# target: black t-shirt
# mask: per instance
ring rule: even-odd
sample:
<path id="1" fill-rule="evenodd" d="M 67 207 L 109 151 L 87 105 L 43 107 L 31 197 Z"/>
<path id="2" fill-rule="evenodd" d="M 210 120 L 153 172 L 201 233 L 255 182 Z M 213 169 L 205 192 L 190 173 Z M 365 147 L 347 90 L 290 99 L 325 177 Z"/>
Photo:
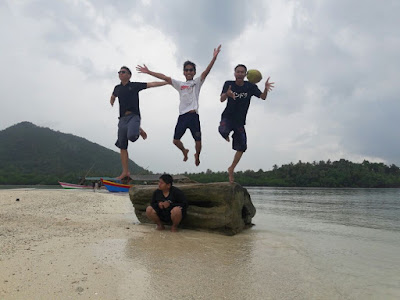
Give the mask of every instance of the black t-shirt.
<path id="1" fill-rule="evenodd" d="M 120 109 L 120 117 L 124 116 L 126 111 L 131 111 L 132 113 L 140 116 L 139 101 L 139 97 L 138 93 L 142 90 L 147 88 L 147 83 L 135 82 L 129 82 L 125 85 L 120 84 L 114 87 L 113 95 L 119 99 Z"/>
<path id="2" fill-rule="evenodd" d="M 223 87 L 221 94 L 226 93 L 230 85 L 231 87 L 231 91 L 235 93 L 236 99 L 228 97 L 227 101 L 227 105 L 225 109 L 222 114 L 222 118 L 227 118 L 232 121 L 234 125 L 238 126 L 242 126 L 246 124 L 246 118 L 248 110 L 250 104 L 250 100 L 253 95 L 260 98 L 261 92 L 258 87 L 254 84 L 244 80 L 243 86 L 236 85 L 235 81 L 226 81 Z"/>
<path id="3" fill-rule="evenodd" d="M 151 205 L 157 212 L 158 208 L 158 203 L 161 202 L 166 201 L 170 201 L 171 203 L 170 208 L 172 209 L 173 207 L 180 206 L 184 209 L 187 209 L 188 204 L 184 194 L 182 191 L 174 186 L 171 186 L 171 188 L 167 197 L 165 197 L 162 191 L 158 189 L 154 191 L 151 203 Z"/>

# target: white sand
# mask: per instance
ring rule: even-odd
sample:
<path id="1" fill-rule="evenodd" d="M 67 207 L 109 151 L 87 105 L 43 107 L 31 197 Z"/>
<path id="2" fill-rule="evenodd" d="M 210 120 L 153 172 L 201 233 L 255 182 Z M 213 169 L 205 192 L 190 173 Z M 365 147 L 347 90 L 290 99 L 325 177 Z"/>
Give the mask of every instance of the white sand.
<path id="1" fill-rule="evenodd" d="M 300 242 L 289 236 L 281 236 L 271 232 L 262 232 L 255 227 L 241 234 L 231 237 L 211 233 L 183 230 L 177 233 L 155 231 L 154 226 L 138 224 L 128 195 L 118 195 L 102 192 L 67 190 L 0 190 L 0 299 L 338 299 L 343 298 L 329 282 L 325 282 L 310 258 L 305 255 Z"/>

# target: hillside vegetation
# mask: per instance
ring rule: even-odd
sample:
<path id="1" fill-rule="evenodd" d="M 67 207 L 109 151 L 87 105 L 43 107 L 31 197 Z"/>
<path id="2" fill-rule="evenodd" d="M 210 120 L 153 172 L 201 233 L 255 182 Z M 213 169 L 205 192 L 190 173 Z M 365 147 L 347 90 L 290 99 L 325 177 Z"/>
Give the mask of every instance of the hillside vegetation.
<path id="1" fill-rule="evenodd" d="M 58 180 L 63 181 L 77 183 L 80 177 L 85 176 L 90 169 L 88 176 L 118 176 L 121 171 L 120 153 L 111 150 L 80 137 L 55 131 L 48 128 L 39 127 L 29 122 L 22 122 L 6 129 L 0 132 L 0 184 L 57 184 Z M 132 174 L 148 174 L 150 173 L 130 160 L 130 170 Z"/>
<path id="2" fill-rule="evenodd" d="M 296 187 L 355 187 L 372 188 L 395 187 L 400 187 L 400 169 L 395 165 L 388 166 L 382 163 L 372 163 L 366 160 L 361 163 L 354 163 L 344 159 L 332 162 L 330 160 L 310 163 L 299 162 L 295 164 L 291 163 L 280 166 L 274 165 L 272 171 L 266 171 L 260 170 L 256 171 L 248 170 L 243 172 L 241 171 L 235 173 L 235 181 L 243 185 L 254 186 Z M 194 174 L 184 173 L 192 179 L 204 183 L 209 182 L 228 181 L 228 176 L 227 172 L 214 172 L 207 170 L 206 172 Z"/>

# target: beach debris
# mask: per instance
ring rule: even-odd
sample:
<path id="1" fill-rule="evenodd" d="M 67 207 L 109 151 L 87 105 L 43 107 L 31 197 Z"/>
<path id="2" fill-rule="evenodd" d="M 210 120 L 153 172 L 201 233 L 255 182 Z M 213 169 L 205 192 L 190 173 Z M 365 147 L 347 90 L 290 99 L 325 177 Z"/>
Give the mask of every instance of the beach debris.
<path id="1" fill-rule="evenodd" d="M 21 200 L 18 198 L 16 198 L 17 203 L 19 201 Z"/>

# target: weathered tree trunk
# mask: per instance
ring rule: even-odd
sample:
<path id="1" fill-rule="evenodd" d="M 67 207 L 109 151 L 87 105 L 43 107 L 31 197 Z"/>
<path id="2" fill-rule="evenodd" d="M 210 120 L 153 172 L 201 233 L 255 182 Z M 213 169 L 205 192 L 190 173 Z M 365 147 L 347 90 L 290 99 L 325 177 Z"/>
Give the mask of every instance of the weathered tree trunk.
<path id="1" fill-rule="evenodd" d="M 211 183 L 207 184 L 189 184 L 175 185 L 184 192 L 189 204 L 186 217 L 182 222 L 181 226 L 186 228 L 215 231 L 229 235 L 233 235 L 252 225 L 251 221 L 255 214 L 256 210 L 251 201 L 250 196 L 246 189 L 237 184 L 223 183 Z M 129 193 L 131 201 L 135 209 L 135 213 L 139 221 L 143 223 L 150 223 L 145 213 L 146 207 L 150 204 L 153 193 L 157 186 L 150 186 L 138 185 L 131 188 Z"/>

